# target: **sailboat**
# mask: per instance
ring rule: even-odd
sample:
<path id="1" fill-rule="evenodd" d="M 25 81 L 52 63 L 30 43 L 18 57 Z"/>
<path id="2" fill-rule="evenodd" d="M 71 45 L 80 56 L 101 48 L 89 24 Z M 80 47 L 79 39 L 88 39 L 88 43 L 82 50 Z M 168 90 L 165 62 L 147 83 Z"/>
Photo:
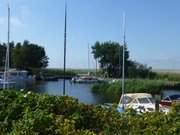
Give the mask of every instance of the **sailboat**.
<path id="1" fill-rule="evenodd" d="M 32 76 L 28 75 L 28 71 L 24 70 L 22 70 L 10 69 L 10 7 L 8 2 L 8 35 L 6 36 L 8 36 L 7 40 L 8 38 L 6 49 L 6 54 L 5 63 L 4 72 L 1 72 L 0 75 L 0 89 L 4 89 L 17 88 L 25 88 L 27 83 L 28 84 L 31 85 L 35 80 L 36 79 Z"/>
<path id="2" fill-rule="evenodd" d="M 86 74 L 79 75 L 78 77 L 74 77 L 72 78 L 72 82 L 77 83 L 94 83 L 98 82 L 98 80 L 94 75 L 93 77 L 90 73 L 90 63 L 89 58 L 90 60 L 89 49 L 89 43 L 88 45 L 88 73 Z"/>
<path id="3" fill-rule="evenodd" d="M 131 93 L 125 94 L 125 89 L 124 85 L 125 85 L 124 81 L 125 75 L 125 53 L 126 39 L 125 22 L 126 24 L 125 20 L 126 22 L 125 14 L 123 14 L 123 58 L 122 75 L 122 82 L 121 80 L 122 86 L 122 91 L 120 101 L 118 105 L 117 110 L 119 112 L 124 112 L 126 108 L 131 108 L 135 110 L 139 113 L 150 112 L 154 112 L 155 110 L 155 104 L 154 99 L 153 99 L 151 94 L 147 93 Z"/>
<path id="4" fill-rule="evenodd" d="M 124 85 L 125 71 L 125 53 L 126 39 L 126 32 L 125 28 L 126 22 L 126 17 L 124 12 L 123 17 L 123 57 L 122 72 L 122 77 L 121 82 L 122 88 L 120 102 L 119 102 L 117 110 L 120 112 L 124 112 L 125 108 L 125 97 L 124 94 L 125 96 L 124 87 L 125 89 Z"/>
<path id="5" fill-rule="evenodd" d="M 4 73 L 3 77 L 0 82 L 0 88 L 7 89 L 16 87 L 15 86 L 15 82 L 11 81 L 10 82 L 9 75 L 10 75 L 9 72 L 9 66 L 10 68 L 9 63 L 9 56 L 10 42 L 10 7 L 8 2 L 8 38 L 6 50 L 6 54 L 5 65 Z"/>

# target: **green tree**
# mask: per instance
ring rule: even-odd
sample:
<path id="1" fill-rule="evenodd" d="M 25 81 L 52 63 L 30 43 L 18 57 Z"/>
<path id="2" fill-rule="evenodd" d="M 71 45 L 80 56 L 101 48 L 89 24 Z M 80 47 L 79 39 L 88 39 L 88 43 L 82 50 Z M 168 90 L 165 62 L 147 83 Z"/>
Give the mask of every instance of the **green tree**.
<path id="1" fill-rule="evenodd" d="M 123 57 L 123 46 L 116 42 L 115 42 L 107 41 L 109 42 L 105 42 L 99 43 L 101 42 L 96 42 L 94 46 L 92 46 L 92 53 L 94 54 L 94 58 L 97 59 L 100 64 L 100 67 L 103 69 L 104 73 L 107 72 L 109 77 L 120 77 L 122 73 L 121 73 Z M 127 47 L 125 47 L 125 64 L 126 66 L 129 65 L 129 50 L 128 52 Z"/>
<path id="2" fill-rule="evenodd" d="M 0 43 L 0 65 L 1 69 L 3 69 L 5 65 L 6 52 L 7 44 L 6 43 L 2 43 L 1 45 Z M 14 42 L 10 42 L 9 47 L 10 49 L 9 50 L 10 60 L 9 58 L 10 63 L 9 63 L 11 68 L 12 67 L 13 67 L 12 57 L 12 53 L 14 46 Z"/>
<path id="3" fill-rule="evenodd" d="M 102 69 L 105 74 L 107 73 L 109 77 L 118 77 L 118 78 L 122 76 L 122 72 L 123 54 L 123 46 L 116 42 L 115 42 L 107 41 L 109 42 L 105 42 L 99 43 L 101 42 L 96 42 L 94 46 L 92 46 L 92 52 L 94 56 L 94 57 L 100 64 L 101 69 Z M 129 57 L 129 51 L 127 50 L 127 46 L 125 46 L 125 77 L 132 78 L 152 78 L 156 75 L 152 71 L 151 72 L 152 68 L 145 65 L 139 63 L 135 61 L 130 60 Z"/>
<path id="4" fill-rule="evenodd" d="M 46 56 L 45 49 L 43 47 L 39 46 L 36 44 L 31 43 L 28 41 L 24 41 L 23 44 L 19 43 L 17 43 L 13 51 L 13 59 L 14 67 L 16 68 L 23 69 L 34 68 L 38 68 L 47 67 L 48 63 L 48 57 Z"/>
<path id="5" fill-rule="evenodd" d="M 5 56 L 6 48 L 5 44 L 0 44 L 0 67 L 3 68 L 5 64 L 4 61 L 5 63 Z"/>

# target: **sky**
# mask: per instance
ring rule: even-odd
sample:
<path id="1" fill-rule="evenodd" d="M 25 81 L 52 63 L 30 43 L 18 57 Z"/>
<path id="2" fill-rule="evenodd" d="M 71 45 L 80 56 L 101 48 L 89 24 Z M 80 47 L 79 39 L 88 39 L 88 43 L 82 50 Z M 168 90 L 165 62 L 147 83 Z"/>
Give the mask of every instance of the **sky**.
<path id="1" fill-rule="evenodd" d="M 67 0 L 68 11 L 67 20 L 67 68 L 88 68 L 88 43 L 90 47 L 97 41 L 103 42 L 106 41 L 114 41 L 123 44 L 123 12 L 126 12 L 126 28 L 127 46 L 130 53 L 130 59 L 134 60 L 143 64 L 146 64 L 154 69 L 180 69 L 180 7 L 180 0 Z M 64 20 L 64 10 L 65 0 L 9 0 L 11 9 L 11 41 L 18 42 L 23 42 L 24 40 L 28 40 L 33 43 L 36 43 L 44 47 L 49 58 L 49 68 L 63 68 Z M 0 0 L 0 42 L 7 42 L 7 0 Z M 90 63 L 90 68 L 95 68 L 95 61 L 91 54 Z"/>

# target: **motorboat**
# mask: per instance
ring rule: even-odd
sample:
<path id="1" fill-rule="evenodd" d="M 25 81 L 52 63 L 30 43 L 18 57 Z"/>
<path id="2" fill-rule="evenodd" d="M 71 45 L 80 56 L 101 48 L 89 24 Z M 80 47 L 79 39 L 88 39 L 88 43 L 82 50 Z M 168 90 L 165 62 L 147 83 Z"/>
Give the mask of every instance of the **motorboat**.
<path id="1" fill-rule="evenodd" d="M 160 103 L 162 106 L 169 107 L 171 106 L 173 102 L 177 102 L 180 103 L 180 94 L 175 94 L 167 96 L 160 101 Z"/>
<path id="2" fill-rule="evenodd" d="M 126 93 L 128 94 L 124 94 L 123 98 L 122 96 L 120 102 L 118 105 L 120 107 L 124 105 L 125 108 L 128 109 L 126 108 L 131 108 L 139 112 L 154 112 L 155 110 L 155 103 L 154 99 L 153 99 L 151 94 L 147 93 Z"/>
<path id="3" fill-rule="evenodd" d="M 123 98 L 122 96 L 120 102 L 118 105 L 118 108 L 122 108 L 123 105 L 125 109 L 131 108 L 135 110 L 139 113 L 151 112 L 155 112 L 156 109 L 155 108 L 156 104 L 155 106 L 155 101 L 152 96 L 151 94 L 147 93 L 126 93 L 128 94 L 124 94 Z M 159 111 L 161 112 L 168 113 L 170 111 L 169 108 L 165 107 L 160 104 L 159 105 Z"/>

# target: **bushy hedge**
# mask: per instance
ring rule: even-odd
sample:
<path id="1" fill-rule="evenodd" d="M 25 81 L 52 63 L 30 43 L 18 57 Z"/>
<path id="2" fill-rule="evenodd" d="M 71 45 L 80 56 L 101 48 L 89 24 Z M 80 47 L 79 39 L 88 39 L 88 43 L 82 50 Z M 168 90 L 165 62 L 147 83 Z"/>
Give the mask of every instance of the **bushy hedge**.
<path id="1" fill-rule="evenodd" d="M 160 94 L 161 90 L 166 89 L 180 89 L 180 83 L 176 82 L 160 80 L 156 80 L 142 79 L 129 79 L 125 80 L 125 92 L 128 93 L 140 93 L 144 92 L 154 94 Z M 118 102 L 120 98 L 121 94 L 121 88 L 122 90 L 121 82 L 118 81 L 114 83 L 109 83 L 107 82 L 94 84 L 92 87 L 92 92 L 96 94 L 101 96 L 102 97 L 111 102 Z"/>
<path id="2" fill-rule="evenodd" d="M 180 115 L 177 111 L 180 107 L 180 105 L 176 105 L 171 113 L 167 114 L 159 113 L 148 113 L 141 115 L 137 115 L 134 111 L 130 110 L 122 114 L 118 113 L 115 108 L 106 109 L 99 106 L 81 104 L 75 99 L 66 96 L 62 97 L 54 96 L 42 95 L 31 93 L 12 91 L 14 90 L 8 91 L 0 91 L 0 135 L 97 135 L 95 134 L 104 135 L 157 135 L 180 135 Z"/>

